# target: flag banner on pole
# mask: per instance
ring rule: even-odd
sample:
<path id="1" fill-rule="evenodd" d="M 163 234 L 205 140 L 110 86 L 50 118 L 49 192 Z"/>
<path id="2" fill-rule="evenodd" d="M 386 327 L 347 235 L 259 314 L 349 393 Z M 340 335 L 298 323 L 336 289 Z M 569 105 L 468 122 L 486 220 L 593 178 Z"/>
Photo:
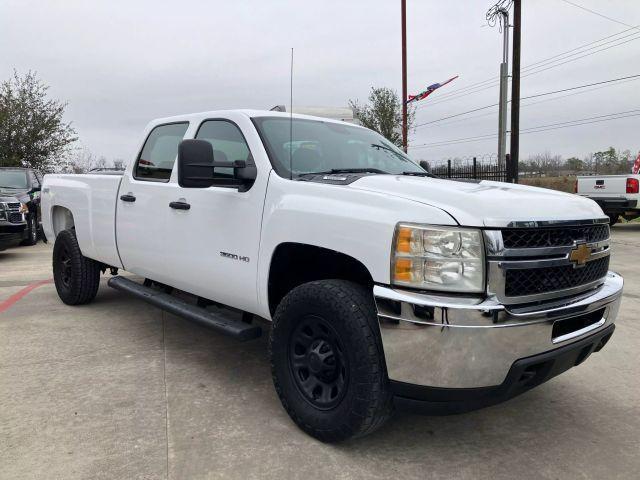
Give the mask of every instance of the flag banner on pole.
<path id="1" fill-rule="evenodd" d="M 639 152 L 637 157 L 635 160 L 632 170 L 632 174 L 640 174 L 640 152 Z"/>
<path id="2" fill-rule="evenodd" d="M 409 95 L 406 101 L 407 104 L 425 99 L 427 97 L 436 90 L 441 87 L 455 80 L 458 76 L 457 75 L 445 81 L 440 83 L 436 83 L 429 86 L 423 91 L 415 95 Z"/>

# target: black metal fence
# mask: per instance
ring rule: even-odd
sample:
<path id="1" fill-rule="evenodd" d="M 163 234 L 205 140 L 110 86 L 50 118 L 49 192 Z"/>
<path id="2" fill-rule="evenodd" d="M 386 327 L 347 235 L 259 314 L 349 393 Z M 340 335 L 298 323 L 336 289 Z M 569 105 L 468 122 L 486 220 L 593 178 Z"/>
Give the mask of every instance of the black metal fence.
<path id="1" fill-rule="evenodd" d="M 453 165 L 451 160 L 447 160 L 447 163 L 431 167 L 430 173 L 443 178 L 460 179 L 471 179 L 490 180 L 506 182 L 510 180 L 510 173 L 504 165 L 499 165 L 497 162 L 493 163 L 488 163 L 478 162 L 475 156 L 472 161 L 464 163 L 454 163 Z"/>

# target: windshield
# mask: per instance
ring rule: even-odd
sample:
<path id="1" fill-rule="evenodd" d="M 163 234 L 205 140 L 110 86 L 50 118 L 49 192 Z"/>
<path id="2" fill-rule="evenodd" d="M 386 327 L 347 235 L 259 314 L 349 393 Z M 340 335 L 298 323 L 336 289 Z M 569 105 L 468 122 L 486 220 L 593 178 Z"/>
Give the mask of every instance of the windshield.
<path id="1" fill-rule="evenodd" d="M 20 189 L 28 187 L 27 180 L 27 176 L 25 171 L 15 170 L 0 170 L 0 188 L 13 188 Z"/>
<path id="2" fill-rule="evenodd" d="M 407 172 L 426 173 L 423 169 L 416 164 L 393 144 L 380 135 L 368 129 L 329 122 L 294 118 L 290 124 L 290 118 L 280 117 L 259 117 L 253 119 L 265 144 L 274 168 L 280 176 L 287 177 L 291 175 L 290 162 L 294 176 L 311 173 L 322 173 L 345 169 L 380 173 L 401 174 Z"/>

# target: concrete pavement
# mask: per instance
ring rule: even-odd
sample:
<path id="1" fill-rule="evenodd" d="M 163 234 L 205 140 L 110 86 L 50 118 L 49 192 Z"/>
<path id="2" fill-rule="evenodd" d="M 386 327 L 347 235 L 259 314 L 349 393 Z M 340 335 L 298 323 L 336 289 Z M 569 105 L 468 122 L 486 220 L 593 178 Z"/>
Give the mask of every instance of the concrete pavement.
<path id="1" fill-rule="evenodd" d="M 73 308 L 60 303 L 52 283 L 38 287 L 0 314 L 0 479 L 84 479 L 327 478 L 550 478 L 637 478 L 640 467 L 640 325 L 637 314 L 640 298 L 640 223 L 614 226 L 612 268 L 625 276 L 625 292 L 616 332 L 605 349 L 575 369 L 505 404 L 458 416 L 428 417 L 400 414 L 372 436 L 338 445 L 323 445 L 298 430 L 283 411 L 271 383 L 265 339 L 240 344 L 102 286 L 94 304 Z M 35 247 L 22 247 L 0 253 L 0 304 L 25 286 L 51 277 L 51 247 L 40 243 Z"/>

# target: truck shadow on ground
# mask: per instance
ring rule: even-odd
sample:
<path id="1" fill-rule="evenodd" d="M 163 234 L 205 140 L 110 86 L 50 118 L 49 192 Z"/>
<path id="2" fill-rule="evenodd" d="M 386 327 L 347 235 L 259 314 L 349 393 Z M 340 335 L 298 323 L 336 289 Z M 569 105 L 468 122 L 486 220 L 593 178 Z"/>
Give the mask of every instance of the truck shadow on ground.
<path id="1" fill-rule="evenodd" d="M 566 382 L 567 378 L 558 378 L 505 403 L 465 414 L 446 416 L 427 416 L 396 412 L 393 418 L 380 430 L 369 436 L 340 444 L 324 447 L 350 455 L 362 456 L 383 455 L 391 445 L 396 452 L 406 449 L 407 455 L 426 454 L 449 455 L 452 449 L 465 448 L 479 456 L 489 455 L 497 448 L 538 448 L 541 453 L 576 448 L 581 432 L 595 431 L 602 427 L 600 420 L 593 417 L 592 410 L 595 406 L 607 404 L 605 392 L 597 394 L 577 381 Z M 158 324 L 148 323 L 148 328 L 158 328 L 164 320 L 164 339 L 166 352 L 167 394 L 170 407 L 178 402 L 191 402 L 200 396 L 212 396 L 217 398 L 216 406 L 222 398 L 235 406 L 226 412 L 232 422 L 234 417 L 244 425 L 245 433 L 249 438 L 262 433 L 260 423 L 244 423 L 243 417 L 256 415 L 256 411 L 272 425 L 278 422 L 299 442 L 317 442 L 298 431 L 282 409 L 271 382 L 267 343 L 269 325 L 262 324 L 265 330 L 262 338 L 251 342 L 239 343 L 182 319 L 157 311 Z M 109 304 L 122 301 L 121 295 L 116 292 L 104 292 L 96 299 L 96 303 Z M 202 415 L 204 425 L 205 417 L 216 414 L 206 408 L 200 411 L 196 409 L 189 412 L 191 416 Z M 204 429 L 201 440 L 213 441 L 216 432 Z M 179 414 L 171 412 L 172 422 L 180 422 Z M 609 436 L 601 431 L 599 441 L 609 441 Z M 608 404 L 609 413 L 617 406 Z M 586 446 L 591 446 L 592 440 L 584 440 Z M 141 303 L 139 308 L 151 308 Z M 621 411 L 615 415 L 626 415 Z"/>
<path id="2" fill-rule="evenodd" d="M 19 254 L 11 251 L 10 250 L 6 250 L 4 251 L 0 251 L 0 262 L 5 261 L 17 259 L 19 256 Z"/>

